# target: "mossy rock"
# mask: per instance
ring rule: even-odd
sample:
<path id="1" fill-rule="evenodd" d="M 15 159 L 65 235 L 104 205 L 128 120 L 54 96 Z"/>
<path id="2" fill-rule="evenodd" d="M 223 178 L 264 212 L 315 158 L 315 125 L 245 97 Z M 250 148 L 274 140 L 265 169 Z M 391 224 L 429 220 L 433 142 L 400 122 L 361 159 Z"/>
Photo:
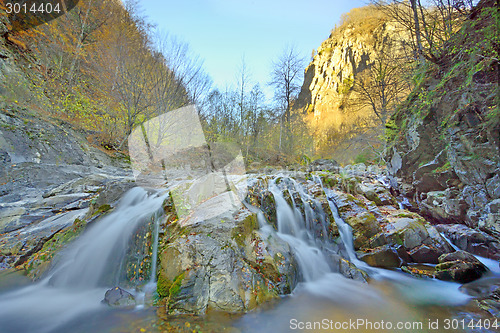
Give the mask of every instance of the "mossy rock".
<path id="1" fill-rule="evenodd" d="M 247 243 L 246 241 L 255 230 L 258 230 L 259 226 L 257 219 L 257 214 L 249 214 L 244 220 L 237 224 L 233 229 L 231 233 L 231 238 L 235 240 L 235 241 L 239 247 L 244 248 Z"/>
<path id="2" fill-rule="evenodd" d="M 354 243 L 355 248 L 357 249 L 365 247 L 369 247 L 369 240 L 373 237 L 380 233 L 382 230 L 377 220 L 374 215 L 367 211 L 354 215 L 348 216 L 345 220 L 346 223 L 350 225 L 353 229 Z"/>
<path id="3" fill-rule="evenodd" d="M 160 272 L 158 276 L 157 283 L 157 292 L 160 298 L 164 298 L 169 296 L 169 292 L 170 288 L 172 285 L 172 281 L 171 281 L 167 278 L 163 272 Z"/>
<path id="4" fill-rule="evenodd" d="M 182 281 L 184 280 L 185 276 L 185 272 L 182 272 L 182 273 L 175 277 L 171 284 L 168 292 L 168 296 L 170 300 L 171 301 L 175 299 L 179 294 L 181 290 Z"/>
<path id="5" fill-rule="evenodd" d="M 262 194 L 261 202 L 261 206 L 260 207 L 265 216 L 267 221 L 276 227 L 277 227 L 277 222 L 276 205 L 274 197 L 272 193 L 266 190 Z"/>
<path id="6" fill-rule="evenodd" d="M 86 227 L 86 221 L 76 218 L 72 225 L 58 232 L 50 239 L 45 242 L 41 250 L 35 253 L 24 263 L 24 267 L 27 276 L 34 280 L 39 279 L 51 265 L 50 263 L 56 254 L 67 244 L 78 236 Z"/>

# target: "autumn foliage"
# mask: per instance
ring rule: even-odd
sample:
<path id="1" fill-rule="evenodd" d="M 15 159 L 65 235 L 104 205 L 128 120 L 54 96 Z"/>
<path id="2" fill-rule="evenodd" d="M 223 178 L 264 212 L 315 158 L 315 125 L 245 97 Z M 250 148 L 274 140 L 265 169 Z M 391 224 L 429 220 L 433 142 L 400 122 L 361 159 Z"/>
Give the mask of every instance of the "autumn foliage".
<path id="1" fill-rule="evenodd" d="M 197 97 L 190 92 L 200 88 L 193 85 L 207 79 L 200 69 L 201 62 L 189 58 L 187 46 L 168 37 L 157 38 L 153 28 L 138 12 L 136 3 L 129 1 L 124 4 L 118 0 L 88 0 L 79 2 L 78 6 L 65 15 L 42 25 L 23 31 L 10 30 L 3 36 L 5 45 L 15 58 L 15 62 L 21 69 L 18 77 L 11 76 L 4 85 L 8 91 L 0 97 L 10 103 L 15 103 L 30 110 L 34 110 L 70 122 L 94 138 L 96 143 L 109 148 L 125 148 L 125 139 L 132 129 L 151 117 L 187 104 Z M 1 18 L 9 30 L 9 24 L 4 10 L 0 9 Z"/>

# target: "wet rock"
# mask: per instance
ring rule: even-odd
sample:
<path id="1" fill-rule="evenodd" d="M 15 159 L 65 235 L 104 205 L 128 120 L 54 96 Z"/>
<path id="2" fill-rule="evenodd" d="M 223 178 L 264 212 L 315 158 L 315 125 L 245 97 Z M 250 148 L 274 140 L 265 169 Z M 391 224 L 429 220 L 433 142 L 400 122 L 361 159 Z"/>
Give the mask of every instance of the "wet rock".
<path id="1" fill-rule="evenodd" d="M 356 184 L 356 192 L 361 194 L 374 203 L 379 206 L 395 204 L 395 198 L 391 195 L 386 187 L 378 185 L 372 184 L 362 183 Z"/>
<path id="2" fill-rule="evenodd" d="M 421 209 L 423 213 L 430 216 L 435 220 L 444 222 L 463 221 L 465 217 L 467 204 L 450 189 L 442 191 L 427 192 L 426 199 L 421 202 Z"/>
<path id="3" fill-rule="evenodd" d="M 395 250 L 388 245 L 383 245 L 385 246 L 378 247 L 370 250 L 370 252 L 359 254 L 358 258 L 371 266 L 385 268 L 401 267 L 402 261 Z"/>
<path id="4" fill-rule="evenodd" d="M 362 213 L 350 216 L 345 219 L 345 222 L 350 225 L 353 229 L 354 245 L 355 249 L 359 249 L 363 247 L 367 247 L 371 238 L 379 234 L 382 230 L 378 223 L 377 219 L 371 213 L 367 212 L 362 212 Z"/>
<path id="5" fill-rule="evenodd" d="M 384 226 L 384 231 L 387 235 L 387 239 L 396 244 L 401 244 L 409 254 L 416 248 L 425 245 L 431 248 L 441 255 L 441 254 L 450 252 L 453 250 L 443 237 L 438 233 L 436 229 L 427 222 L 422 217 L 417 214 L 402 210 L 397 210 L 392 212 L 386 217 L 388 223 Z"/>
<path id="6" fill-rule="evenodd" d="M 198 223 L 192 224 L 187 220 L 170 226 L 171 230 L 167 234 L 173 235 L 160 254 L 161 265 L 158 280 L 158 293 L 166 299 L 168 313 L 192 313 L 201 314 L 211 310 L 234 312 L 242 312 L 247 311 L 266 301 L 293 290 L 298 278 L 297 267 L 289 245 L 278 237 L 271 229 L 270 234 L 264 234 L 258 230 L 257 216 L 244 209 L 237 209 Z M 211 198 L 206 204 L 210 205 Z"/>
<path id="7" fill-rule="evenodd" d="M 327 159 L 319 159 L 310 163 L 309 166 L 308 171 L 327 171 L 335 173 L 338 173 L 340 168 L 339 164 L 335 160 Z"/>
<path id="8" fill-rule="evenodd" d="M 426 245 L 422 245 L 420 246 L 415 248 L 408 252 L 409 257 L 411 258 L 411 262 L 420 263 L 425 263 L 436 264 L 439 262 L 438 259 L 442 252 L 438 250 Z"/>
<path id="9" fill-rule="evenodd" d="M 115 307 L 134 307 L 136 304 L 134 296 L 130 293 L 123 289 L 119 287 L 115 287 L 106 291 L 105 296 L 102 302 L 110 306 Z"/>
<path id="10" fill-rule="evenodd" d="M 500 260 L 500 242 L 495 238 L 479 230 L 473 229 L 461 224 L 455 224 L 451 225 L 444 224 L 435 226 L 438 231 L 446 235 L 453 243 L 456 246 L 462 250 L 484 257 L 496 260 Z"/>
<path id="11" fill-rule="evenodd" d="M 479 279 L 482 275 L 488 271 L 488 270 L 482 263 L 469 253 L 464 251 L 458 251 L 449 254 L 445 254 L 439 257 L 439 263 L 436 267 L 436 277 L 443 280 L 450 280 L 462 283 L 467 283 Z"/>
<path id="12" fill-rule="evenodd" d="M 362 270 L 358 269 L 355 265 L 348 261 L 342 258 L 339 258 L 339 267 L 338 269 L 341 274 L 346 277 L 357 281 L 364 282 L 368 282 L 369 278 L 368 274 Z"/>
<path id="13" fill-rule="evenodd" d="M 107 182 L 106 182 L 104 186 L 99 187 L 99 195 L 93 200 L 89 210 L 88 216 L 91 216 L 98 212 L 99 208 L 105 205 L 114 205 L 119 199 L 123 194 L 136 185 L 131 179 L 126 178 L 124 179 L 117 179 Z"/>

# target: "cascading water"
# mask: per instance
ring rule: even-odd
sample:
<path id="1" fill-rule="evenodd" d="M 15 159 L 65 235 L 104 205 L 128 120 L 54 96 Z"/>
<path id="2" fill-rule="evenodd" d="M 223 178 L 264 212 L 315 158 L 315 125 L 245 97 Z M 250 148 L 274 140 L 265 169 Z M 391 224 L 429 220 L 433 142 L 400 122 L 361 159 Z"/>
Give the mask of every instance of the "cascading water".
<path id="1" fill-rule="evenodd" d="M 158 215 L 166 195 L 156 194 L 150 194 L 142 188 L 134 188 L 124 195 L 115 210 L 90 226 L 86 232 L 67 248 L 56 261 L 54 267 L 44 279 L 33 285 L 4 294 L 0 299 L 0 325 L 2 332 L 50 332 L 77 317 L 96 310 L 105 310 L 106 308 L 101 302 L 107 289 L 120 283 L 123 273 L 118 269 L 123 266 L 129 240 L 138 226 L 148 221 L 154 215 Z M 153 258 L 151 274 L 153 278 L 157 260 Z M 153 240 L 157 243 L 157 231 Z M 156 222 L 155 230 L 159 229 Z"/>
<path id="2" fill-rule="evenodd" d="M 466 303 L 471 298 L 459 290 L 460 285 L 455 283 L 429 279 L 417 279 L 400 272 L 373 267 L 358 259 L 355 252 L 353 242 L 352 228 L 340 217 L 333 192 L 323 187 L 321 180 L 316 178 L 315 180 L 320 184 L 327 197 L 330 208 L 344 245 L 348 255 L 348 259 L 357 267 L 363 270 L 369 274 L 371 278 L 391 281 L 400 291 L 403 296 L 409 301 L 420 304 L 440 304 L 457 305 Z"/>
<path id="3" fill-rule="evenodd" d="M 288 243 L 292 249 L 298 262 L 300 273 L 305 281 L 313 281 L 331 271 L 323 252 L 318 247 L 315 239 L 311 233 L 311 228 L 306 228 L 306 225 L 311 225 L 313 211 L 309 210 L 309 216 L 305 221 L 301 214 L 294 205 L 293 209 L 288 204 L 275 182 L 270 184 L 270 190 L 274 197 L 276 206 L 278 236 Z"/>
<path id="4" fill-rule="evenodd" d="M 304 190 L 301 185 L 291 180 L 285 184 L 285 177 L 281 175 L 269 183 L 269 189 L 275 198 L 277 221 L 277 235 L 289 244 L 297 260 L 302 276 L 302 280 L 293 291 L 292 296 L 271 311 L 255 315 L 246 315 L 238 325 L 246 332 L 275 331 L 287 331 L 288 326 L 293 329 L 291 318 L 296 321 L 307 321 L 324 318 L 341 320 L 361 318 L 373 320 L 414 320 L 416 316 L 413 306 L 452 306 L 465 304 L 471 297 L 459 291 L 460 284 L 431 279 L 418 279 L 398 271 L 393 271 L 372 267 L 357 258 L 353 243 L 352 229 L 340 216 L 336 206 L 334 193 L 323 187 L 318 178 L 314 181 L 320 185 L 326 196 L 335 222 L 339 231 L 341 242 L 338 246 L 328 239 L 325 217 L 317 207 L 315 199 Z M 329 252 L 343 253 L 343 256 L 358 268 L 366 272 L 375 282 L 368 284 L 346 278 L 328 264 Z M 294 198 L 293 192 L 299 195 L 304 206 L 302 215 L 297 206 L 297 199 L 286 200 L 283 192 Z M 259 214 L 259 220 L 262 231 L 272 232 L 272 227 L 266 222 L 263 214 Z M 324 237 L 314 237 L 315 230 L 323 230 Z M 388 290 L 392 290 L 398 297 L 387 295 Z M 311 222 L 315 219 L 323 224 L 316 226 Z M 276 179 L 280 179 L 278 185 Z"/>
<path id="5" fill-rule="evenodd" d="M 498 276 L 499 274 L 500 276 L 500 269 L 498 261 L 496 261 L 492 259 L 486 258 L 477 255 L 473 255 L 494 274 Z M 448 243 L 452 246 L 455 251 L 460 251 L 461 249 L 457 246 L 443 233 L 441 233 L 441 236 L 448 241 Z"/>

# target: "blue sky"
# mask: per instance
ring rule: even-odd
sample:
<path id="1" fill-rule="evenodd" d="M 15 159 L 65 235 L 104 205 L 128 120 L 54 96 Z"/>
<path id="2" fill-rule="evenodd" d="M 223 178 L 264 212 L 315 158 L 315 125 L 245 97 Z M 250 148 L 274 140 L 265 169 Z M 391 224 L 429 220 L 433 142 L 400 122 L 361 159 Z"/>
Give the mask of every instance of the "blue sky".
<path id="1" fill-rule="evenodd" d="M 313 49 L 317 49 L 323 40 L 329 36 L 330 31 L 339 20 L 341 15 L 353 8 L 365 5 L 368 0 L 245 0 L 140 0 L 144 15 L 161 30 L 178 37 L 189 44 L 192 51 L 204 60 L 204 66 L 218 87 L 222 89 L 236 82 L 236 72 L 243 56 L 250 72 L 253 82 L 260 82 L 263 87 L 268 83 L 272 62 L 281 52 L 287 44 L 292 45 L 303 55 L 308 63 Z M 269 98 L 270 90 L 266 89 Z"/>

